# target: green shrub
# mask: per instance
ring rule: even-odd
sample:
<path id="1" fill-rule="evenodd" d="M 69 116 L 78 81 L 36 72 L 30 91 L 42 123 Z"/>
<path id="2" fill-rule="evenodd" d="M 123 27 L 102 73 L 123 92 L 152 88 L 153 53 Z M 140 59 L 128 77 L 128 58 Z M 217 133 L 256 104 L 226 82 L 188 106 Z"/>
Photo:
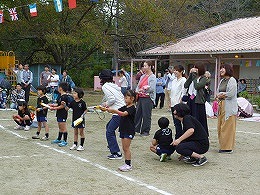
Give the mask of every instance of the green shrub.
<path id="1" fill-rule="evenodd" d="M 250 98 L 250 94 L 246 91 L 241 92 L 239 93 L 239 97 L 242 97 L 246 99 Z"/>

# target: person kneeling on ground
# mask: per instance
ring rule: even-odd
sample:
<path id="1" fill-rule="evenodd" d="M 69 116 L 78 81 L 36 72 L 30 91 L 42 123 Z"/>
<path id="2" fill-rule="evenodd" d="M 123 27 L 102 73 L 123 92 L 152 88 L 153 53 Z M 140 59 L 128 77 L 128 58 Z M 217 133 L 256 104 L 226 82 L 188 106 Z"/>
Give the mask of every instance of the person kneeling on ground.
<path id="1" fill-rule="evenodd" d="M 169 120 L 165 117 L 161 117 L 158 121 L 158 124 L 160 128 L 158 131 L 157 130 L 152 141 L 152 145 L 150 146 L 150 150 L 160 156 L 160 161 L 163 162 L 167 159 L 170 160 L 171 158 L 170 159 L 171 153 L 172 155 L 175 150 L 175 147 L 172 145 L 171 144 L 173 141 L 172 135 L 172 131 L 169 127 L 168 129 L 169 124 Z"/>
<path id="2" fill-rule="evenodd" d="M 183 126 L 183 130 L 184 134 L 180 137 L 172 142 L 172 146 L 176 146 L 176 152 L 182 155 L 183 156 L 183 161 L 186 163 L 191 164 L 194 166 L 201 166 L 207 163 L 207 159 L 203 154 L 207 152 L 209 148 L 209 144 L 208 135 L 206 131 L 199 121 L 197 119 L 190 115 L 190 108 L 185 104 L 180 103 L 180 104 L 175 105 L 173 108 L 173 113 L 174 117 L 182 122 Z"/>

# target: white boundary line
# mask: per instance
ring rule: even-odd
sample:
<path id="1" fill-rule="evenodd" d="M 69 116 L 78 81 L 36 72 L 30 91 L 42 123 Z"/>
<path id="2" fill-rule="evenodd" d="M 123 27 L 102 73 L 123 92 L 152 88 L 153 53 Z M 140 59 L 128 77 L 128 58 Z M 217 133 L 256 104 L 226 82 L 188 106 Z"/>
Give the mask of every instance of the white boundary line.
<path id="1" fill-rule="evenodd" d="M 45 155 L 39 154 L 41 155 L 35 155 L 37 154 L 29 156 L 24 155 L 20 156 L 19 155 L 17 156 L 0 156 L 0 159 L 6 159 L 17 158 L 21 158 L 28 157 L 26 158 L 39 157 L 37 156 L 41 157 Z"/>
<path id="2" fill-rule="evenodd" d="M 247 132 L 241 131 L 235 131 L 239 133 L 251 134 L 256 135 L 260 135 L 260 133 Z"/>
<path id="3" fill-rule="evenodd" d="M 140 186 L 146 187 L 147 188 L 155 192 L 165 195 L 172 195 L 172 193 L 167 192 L 151 185 L 143 182 L 122 174 L 118 172 L 107 168 L 103 166 L 96 163 L 94 163 L 86 159 L 75 155 L 59 149 L 54 148 L 48 145 L 43 144 L 38 142 L 34 143 L 40 146 L 54 151 L 65 155 L 80 161 L 86 163 L 99 169 L 110 173 L 116 176 L 134 183 Z M 7 132 L 12 134 L 20 138 L 25 139 L 29 139 L 27 138 L 22 136 L 17 133 L 7 129 L 1 125 L 0 124 L 0 128 Z"/>

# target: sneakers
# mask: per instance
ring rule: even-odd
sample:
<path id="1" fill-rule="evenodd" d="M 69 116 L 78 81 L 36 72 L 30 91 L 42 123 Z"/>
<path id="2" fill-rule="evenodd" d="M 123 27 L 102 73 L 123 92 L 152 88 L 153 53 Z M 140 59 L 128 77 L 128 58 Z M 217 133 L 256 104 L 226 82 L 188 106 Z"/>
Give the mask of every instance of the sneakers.
<path id="1" fill-rule="evenodd" d="M 24 127 L 24 131 L 29 131 L 30 130 L 30 126 L 25 125 L 27 126 Z"/>
<path id="2" fill-rule="evenodd" d="M 15 127 L 14 126 L 14 130 L 21 130 L 25 128 L 19 125 Z"/>
<path id="3" fill-rule="evenodd" d="M 56 139 L 56 140 L 51 141 L 52 144 L 57 144 L 61 143 L 61 140 Z"/>
<path id="4" fill-rule="evenodd" d="M 194 163 L 192 165 L 196 167 L 201 166 L 208 162 L 206 157 L 204 155 L 204 157 L 197 159 L 198 160 Z"/>
<path id="5" fill-rule="evenodd" d="M 143 137 L 145 136 L 149 136 L 150 134 L 146 132 L 142 133 L 139 135 Z"/>
<path id="6" fill-rule="evenodd" d="M 84 147 L 80 145 L 79 145 L 77 149 L 77 151 L 83 151 L 84 149 Z"/>
<path id="7" fill-rule="evenodd" d="M 70 150 L 76 150 L 77 149 L 77 145 L 75 144 L 73 144 L 71 148 L 70 146 Z"/>
<path id="8" fill-rule="evenodd" d="M 112 154 L 106 157 L 109 159 L 112 160 L 118 159 L 122 159 L 122 154 L 121 154 L 115 153 L 117 154 Z"/>
<path id="9" fill-rule="evenodd" d="M 160 157 L 160 162 L 165 162 L 166 160 L 167 154 L 166 153 L 162 153 Z"/>
<path id="10" fill-rule="evenodd" d="M 45 136 L 40 139 L 43 141 L 47 141 L 49 138 Z"/>
<path id="11" fill-rule="evenodd" d="M 36 134 L 32 136 L 32 139 L 40 139 L 40 136 L 37 134 Z"/>
<path id="12" fill-rule="evenodd" d="M 62 140 L 61 143 L 57 144 L 61 147 L 64 147 L 68 145 L 68 143 L 66 141 Z"/>
<path id="13" fill-rule="evenodd" d="M 172 160 L 171 155 L 167 155 L 166 159 L 168 160 Z"/>
<path id="14" fill-rule="evenodd" d="M 130 164 L 130 166 L 126 164 L 123 165 L 118 168 L 120 171 L 126 172 L 132 170 L 132 166 Z"/>
<path id="15" fill-rule="evenodd" d="M 186 156 L 188 157 L 184 157 L 183 160 L 186 164 L 193 164 L 197 162 L 197 159 L 192 157 Z"/>
<path id="16" fill-rule="evenodd" d="M 233 153 L 233 150 L 219 150 L 219 153 L 224 153 L 229 154 Z"/>

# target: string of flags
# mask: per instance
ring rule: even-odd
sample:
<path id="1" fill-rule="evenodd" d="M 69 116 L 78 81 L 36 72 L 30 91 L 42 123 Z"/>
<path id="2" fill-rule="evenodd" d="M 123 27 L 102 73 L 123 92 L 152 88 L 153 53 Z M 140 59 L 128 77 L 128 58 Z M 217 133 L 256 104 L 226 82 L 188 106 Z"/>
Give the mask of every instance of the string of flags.
<path id="1" fill-rule="evenodd" d="M 36 3 L 27 5 L 21 6 L 18 7 L 29 7 L 29 9 L 31 17 L 35 17 L 38 16 L 37 7 Z M 18 14 L 17 11 L 17 7 L 13 7 L 15 8 L 9 8 L 7 9 L 10 17 L 12 21 L 16 21 L 19 20 Z M 62 12 L 63 8 L 63 0 L 53 0 L 54 5 L 56 12 Z M 76 0 L 68 0 L 68 5 L 69 9 L 73 9 L 76 8 L 77 5 Z M 0 23 L 3 23 L 4 21 L 4 10 L 0 10 Z M 96 3 L 99 1 L 97 0 L 90 0 L 90 2 Z"/>
<path id="2" fill-rule="evenodd" d="M 253 63 L 252 64 L 252 60 L 240 60 L 240 66 L 242 67 L 243 66 L 248 67 L 252 67 Z M 260 60 L 256 60 L 255 66 L 258 67 L 260 67 Z"/>

